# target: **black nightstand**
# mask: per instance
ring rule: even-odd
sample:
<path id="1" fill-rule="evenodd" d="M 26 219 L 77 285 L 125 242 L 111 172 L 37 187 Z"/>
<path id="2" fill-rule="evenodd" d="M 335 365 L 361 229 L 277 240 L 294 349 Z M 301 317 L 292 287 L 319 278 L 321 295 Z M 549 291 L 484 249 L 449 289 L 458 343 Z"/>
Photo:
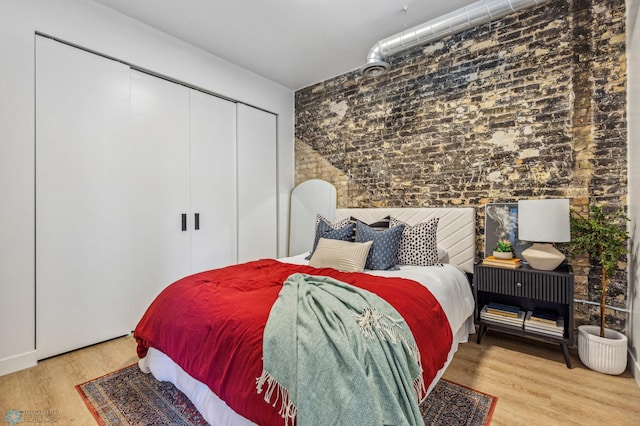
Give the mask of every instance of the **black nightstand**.
<path id="1" fill-rule="evenodd" d="M 514 269 L 496 267 L 479 264 L 474 266 L 474 293 L 476 304 L 475 320 L 479 327 L 477 342 L 479 344 L 488 327 L 507 333 L 535 338 L 541 340 L 560 344 L 567 367 L 571 368 L 568 346 L 573 344 L 574 339 L 573 324 L 573 309 L 574 277 L 572 267 L 566 264 L 560 265 L 555 271 L 545 271 L 537 270 L 524 266 Z M 562 337 L 543 334 L 491 321 L 483 321 L 479 315 L 484 306 L 492 302 L 517 306 L 526 311 L 537 309 L 553 312 L 564 318 L 564 333 Z"/>

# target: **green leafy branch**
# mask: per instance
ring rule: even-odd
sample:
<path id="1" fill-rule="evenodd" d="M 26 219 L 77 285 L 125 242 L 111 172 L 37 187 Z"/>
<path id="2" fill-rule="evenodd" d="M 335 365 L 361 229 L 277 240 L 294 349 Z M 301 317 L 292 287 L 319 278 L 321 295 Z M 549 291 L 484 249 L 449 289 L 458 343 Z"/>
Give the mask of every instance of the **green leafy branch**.
<path id="1" fill-rule="evenodd" d="M 600 272 L 602 285 L 600 302 L 601 322 L 600 326 L 601 330 L 600 335 L 604 338 L 604 319 L 607 288 L 610 280 L 618 269 L 618 261 L 629 252 L 627 245 L 629 234 L 626 229 L 626 222 L 630 220 L 622 207 L 615 210 L 608 209 L 591 203 L 588 217 L 583 216 L 572 209 L 570 218 L 572 239 L 567 245 L 572 255 L 586 255 L 600 267 Z"/>

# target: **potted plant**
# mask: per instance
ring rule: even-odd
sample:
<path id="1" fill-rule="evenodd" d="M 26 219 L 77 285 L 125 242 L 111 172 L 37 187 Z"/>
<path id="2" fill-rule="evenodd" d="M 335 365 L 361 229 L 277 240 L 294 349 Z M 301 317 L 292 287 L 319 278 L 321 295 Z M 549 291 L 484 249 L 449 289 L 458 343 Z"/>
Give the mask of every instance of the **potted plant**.
<path id="1" fill-rule="evenodd" d="M 627 359 L 627 337 L 623 334 L 614 330 L 605 328 L 605 312 L 607 291 L 610 280 L 618 269 L 618 262 L 629 252 L 627 244 L 629 237 L 625 224 L 629 219 L 622 208 L 613 209 L 591 204 L 589 210 L 589 215 L 585 217 L 572 210 L 570 219 L 572 239 L 569 244 L 569 248 L 572 254 L 588 255 L 593 266 L 597 265 L 601 283 L 600 306 L 600 326 L 582 325 L 578 327 L 578 349 L 580 360 L 588 367 L 596 371 L 608 374 L 621 374 L 626 369 Z"/>
<path id="2" fill-rule="evenodd" d="M 501 259 L 511 259 L 513 256 L 513 247 L 511 241 L 507 239 L 502 239 L 497 242 L 495 247 L 493 250 L 493 257 Z"/>

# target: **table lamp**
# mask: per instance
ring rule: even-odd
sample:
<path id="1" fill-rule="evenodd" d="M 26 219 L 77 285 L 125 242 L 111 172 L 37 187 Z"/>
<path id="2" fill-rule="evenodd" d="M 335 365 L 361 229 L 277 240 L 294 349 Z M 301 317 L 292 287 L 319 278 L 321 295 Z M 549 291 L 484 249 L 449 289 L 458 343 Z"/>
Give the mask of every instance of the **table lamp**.
<path id="1" fill-rule="evenodd" d="M 529 266 L 535 269 L 550 271 L 555 269 L 564 261 L 565 256 L 550 243 L 565 242 L 570 241 L 570 230 L 569 199 L 542 199 L 540 200 L 522 200 L 518 202 L 518 238 L 523 241 L 534 242 L 532 246 L 522 252 L 522 256 Z"/>

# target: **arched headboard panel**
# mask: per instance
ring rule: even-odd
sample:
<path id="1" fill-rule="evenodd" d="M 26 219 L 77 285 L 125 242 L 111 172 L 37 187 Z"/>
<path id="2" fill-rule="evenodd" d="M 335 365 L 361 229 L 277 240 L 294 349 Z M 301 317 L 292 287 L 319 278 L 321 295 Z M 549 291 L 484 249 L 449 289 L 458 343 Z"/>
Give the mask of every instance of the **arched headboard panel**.
<path id="1" fill-rule="evenodd" d="M 336 189 L 331 183 L 318 179 L 312 179 L 301 183 L 293 189 L 291 195 L 289 241 L 289 255 L 295 255 L 311 250 L 314 240 L 316 215 L 320 214 L 331 222 L 334 218 L 337 198 L 336 193 Z"/>

